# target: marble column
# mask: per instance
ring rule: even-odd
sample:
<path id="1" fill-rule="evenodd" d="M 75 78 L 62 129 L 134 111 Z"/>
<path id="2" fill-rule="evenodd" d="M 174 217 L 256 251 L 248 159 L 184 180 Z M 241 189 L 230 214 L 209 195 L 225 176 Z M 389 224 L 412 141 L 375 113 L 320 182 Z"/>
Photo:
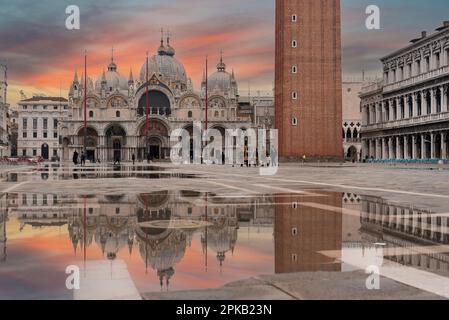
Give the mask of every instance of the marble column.
<path id="1" fill-rule="evenodd" d="M 382 148 L 381 139 L 376 139 L 376 159 L 381 159 L 382 157 Z"/>
<path id="2" fill-rule="evenodd" d="M 422 91 L 421 94 L 421 114 L 423 115 L 427 115 L 427 100 L 426 95 L 428 94 L 424 91 Z"/>
<path id="3" fill-rule="evenodd" d="M 421 136 L 421 159 L 426 159 L 426 146 L 425 137 L 423 133 Z"/>
<path id="4" fill-rule="evenodd" d="M 401 151 L 400 138 L 398 135 L 396 138 L 396 159 L 402 159 Z"/>
<path id="5" fill-rule="evenodd" d="M 447 112 L 448 110 L 448 104 L 447 91 L 448 87 L 446 86 L 441 86 L 441 96 L 442 102 L 441 108 L 442 112 Z"/>
<path id="6" fill-rule="evenodd" d="M 418 97 L 416 93 L 412 94 L 413 113 L 411 117 L 416 117 L 418 114 L 418 105 L 417 101 Z"/>
<path id="7" fill-rule="evenodd" d="M 404 148 L 403 146 L 404 153 L 404 157 L 403 158 L 407 160 L 408 159 L 410 159 L 409 143 L 408 136 L 404 136 L 403 139 Z"/>
<path id="8" fill-rule="evenodd" d="M 434 114 L 437 112 L 437 90 L 434 88 L 433 87 L 430 91 L 431 99 L 431 113 Z"/>
<path id="9" fill-rule="evenodd" d="M 443 131 L 443 133 L 441 133 L 441 158 L 443 159 L 447 159 L 447 146 L 446 135 Z"/>
<path id="10" fill-rule="evenodd" d="M 435 149 L 436 145 L 436 138 L 435 133 L 431 133 L 431 153 L 430 157 L 431 159 L 435 159 L 436 157 L 436 147 Z"/>
<path id="11" fill-rule="evenodd" d="M 417 159 L 417 153 L 416 136 L 414 135 L 412 135 L 412 159 Z"/>
<path id="12" fill-rule="evenodd" d="M 405 118 L 408 119 L 411 117 L 409 110 L 408 100 L 408 96 L 405 95 L 403 98 L 404 110 Z"/>
<path id="13" fill-rule="evenodd" d="M 388 138 L 388 159 L 394 159 L 393 148 L 393 138 Z"/>

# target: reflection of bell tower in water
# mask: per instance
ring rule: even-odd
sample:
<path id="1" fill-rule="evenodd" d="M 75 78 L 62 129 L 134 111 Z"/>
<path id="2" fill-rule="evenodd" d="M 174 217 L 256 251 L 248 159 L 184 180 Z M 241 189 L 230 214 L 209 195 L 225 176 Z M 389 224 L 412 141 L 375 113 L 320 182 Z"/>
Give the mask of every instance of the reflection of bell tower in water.
<path id="1" fill-rule="evenodd" d="M 337 211 L 323 210 L 325 207 L 341 209 L 342 205 L 342 196 L 338 193 L 323 193 L 322 197 L 310 196 L 275 196 L 276 202 L 281 204 L 275 207 L 275 273 L 309 272 L 320 271 L 341 271 L 341 264 L 335 262 L 335 257 L 328 257 L 319 252 L 326 251 L 337 251 L 341 256 L 342 242 L 342 213 Z M 310 203 L 309 207 L 300 203 Z"/>

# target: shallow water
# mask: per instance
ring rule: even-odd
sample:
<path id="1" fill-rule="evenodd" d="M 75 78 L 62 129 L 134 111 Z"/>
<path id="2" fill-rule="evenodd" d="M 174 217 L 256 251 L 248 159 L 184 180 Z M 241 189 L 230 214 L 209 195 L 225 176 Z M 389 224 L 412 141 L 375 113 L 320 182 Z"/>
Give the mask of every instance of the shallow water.
<path id="1" fill-rule="evenodd" d="M 1 195 L 0 204 L 0 299 L 28 298 L 33 299 L 73 299 L 73 292 L 66 288 L 66 267 L 70 265 L 82 266 L 87 261 L 106 261 L 100 272 L 113 279 L 113 262 L 123 261 L 128 273 L 139 293 L 171 290 L 169 291 L 216 288 L 231 282 L 263 274 L 324 271 L 341 272 L 364 269 L 369 266 L 390 263 L 406 266 L 411 276 L 418 269 L 446 279 L 449 275 L 448 217 L 414 206 L 393 204 L 377 197 L 325 191 L 316 189 L 305 195 L 291 194 L 268 194 L 261 196 L 218 195 L 189 190 L 177 191 L 165 191 L 149 194 L 73 195 L 11 193 Z"/>

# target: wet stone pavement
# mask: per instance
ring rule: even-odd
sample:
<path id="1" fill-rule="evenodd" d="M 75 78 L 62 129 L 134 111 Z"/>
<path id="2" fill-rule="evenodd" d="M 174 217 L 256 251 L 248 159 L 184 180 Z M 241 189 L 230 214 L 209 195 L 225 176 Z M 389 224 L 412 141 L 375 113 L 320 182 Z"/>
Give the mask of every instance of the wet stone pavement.
<path id="1" fill-rule="evenodd" d="M 223 166 L 177 166 L 170 164 L 131 164 L 78 167 L 48 164 L 39 166 L 3 167 L 0 174 L 0 299 L 183 299 L 187 297 L 194 299 L 443 299 L 449 296 L 449 169 L 436 167 L 427 168 L 343 165 L 282 165 L 274 176 L 261 176 L 258 169 Z M 67 266 L 79 267 L 81 279 L 79 291 L 66 288 Z M 380 277 L 378 290 L 368 290 L 366 270 L 378 270 Z"/>

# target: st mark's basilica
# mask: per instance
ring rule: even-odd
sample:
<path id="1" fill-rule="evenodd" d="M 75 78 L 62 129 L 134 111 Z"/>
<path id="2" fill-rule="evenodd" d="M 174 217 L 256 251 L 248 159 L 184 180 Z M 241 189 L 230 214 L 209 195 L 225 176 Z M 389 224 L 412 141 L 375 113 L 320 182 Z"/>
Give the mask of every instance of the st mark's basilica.
<path id="1" fill-rule="evenodd" d="M 172 130 L 183 128 L 192 134 L 194 121 L 204 121 L 206 100 L 206 74 L 203 75 L 200 92 L 195 91 L 191 80 L 188 76 L 184 66 L 175 56 L 175 50 L 170 44 L 170 39 L 168 36 L 165 42 L 162 38 L 156 54 L 148 58 L 148 72 L 145 58 L 138 78 L 134 77 L 131 69 L 127 78 L 120 73 L 120 69 L 113 54 L 109 64 L 96 81 L 88 76 L 86 89 L 83 76 L 79 78 L 76 71 L 69 92 L 69 105 L 67 117 L 61 121 L 60 127 L 63 159 L 68 161 L 75 150 L 79 152 L 84 149 L 84 138 L 86 146 L 87 158 L 91 160 L 110 161 L 119 158 L 123 161 L 131 160 L 133 153 L 138 160 L 146 159 L 149 154 L 152 159 L 166 159 L 170 157 L 170 134 Z M 233 70 L 229 72 L 222 55 L 216 67 L 216 71 L 207 77 L 208 95 L 208 128 L 218 129 L 224 135 L 225 129 L 249 129 L 252 125 L 251 116 L 240 111 L 238 85 Z M 87 132 L 84 134 L 84 93 L 85 89 L 87 98 Z M 146 107 L 147 87 L 149 103 L 149 127 L 146 131 Z"/>

